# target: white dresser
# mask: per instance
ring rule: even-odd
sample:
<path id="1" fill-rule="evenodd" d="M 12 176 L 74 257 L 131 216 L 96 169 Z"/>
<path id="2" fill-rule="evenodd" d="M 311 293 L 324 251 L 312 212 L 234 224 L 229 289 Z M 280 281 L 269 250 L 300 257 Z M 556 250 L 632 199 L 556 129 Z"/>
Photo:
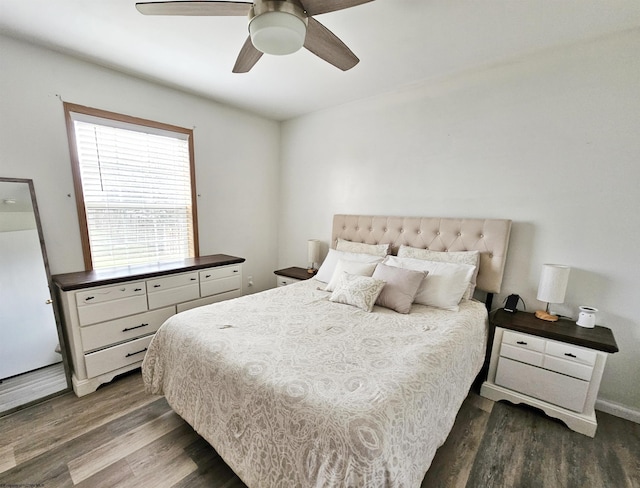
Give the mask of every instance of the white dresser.
<path id="1" fill-rule="evenodd" d="M 242 265 L 244 259 L 226 255 L 212 255 L 172 263 L 143 267 L 61 274 L 52 277 L 61 307 L 69 355 L 72 365 L 72 385 L 77 396 L 83 396 L 96 390 L 100 384 L 111 381 L 115 376 L 139 367 L 155 331 L 172 315 L 195 307 L 242 296 Z"/>

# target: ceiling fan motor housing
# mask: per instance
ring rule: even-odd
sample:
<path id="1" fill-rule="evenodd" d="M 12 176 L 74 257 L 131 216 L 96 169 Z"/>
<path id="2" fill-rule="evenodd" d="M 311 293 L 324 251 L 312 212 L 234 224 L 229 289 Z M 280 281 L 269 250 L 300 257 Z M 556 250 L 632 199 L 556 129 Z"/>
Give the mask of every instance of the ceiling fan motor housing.
<path id="1" fill-rule="evenodd" d="M 299 2 L 284 0 L 256 0 L 249 12 L 249 29 L 251 41 L 255 48 L 264 53 L 278 55 L 286 55 L 297 51 L 304 45 L 308 20 L 304 9 Z"/>

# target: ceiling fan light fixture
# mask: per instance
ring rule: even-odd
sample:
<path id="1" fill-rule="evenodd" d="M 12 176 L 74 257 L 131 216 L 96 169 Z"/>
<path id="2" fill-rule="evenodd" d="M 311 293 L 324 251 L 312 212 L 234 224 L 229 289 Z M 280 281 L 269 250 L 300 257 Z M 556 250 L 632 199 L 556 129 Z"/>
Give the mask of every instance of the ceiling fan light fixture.
<path id="1" fill-rule="evenodd" d="M 293 53 L 302 48 L 304 44 L 306 33 L 306 24 L 302 19 L 295 15 L 286 12 L 278 11 L 269 11 L 261 14 L 253 18 L 249 25 L 249 30 L 252 42 L 255 48 L 264 53 L 275 55 L 285 55 Z"/>

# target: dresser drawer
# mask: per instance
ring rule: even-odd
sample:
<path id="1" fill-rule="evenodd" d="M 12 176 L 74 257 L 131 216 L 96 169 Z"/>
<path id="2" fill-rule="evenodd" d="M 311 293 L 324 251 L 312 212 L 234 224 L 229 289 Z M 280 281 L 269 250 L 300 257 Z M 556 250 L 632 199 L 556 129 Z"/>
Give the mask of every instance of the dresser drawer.
<path id="1" fill-rule="evenodd" d="M 192 272 L 190 273 L 183 273 L 155 279 L 146 281 L 146 283 L 149 294 L 169 289 L 198 283 L 198 272 Z"/>
<path id="2" fill-rule="evenodd" d="M 90 290 L 75 292 L 76 302 L 78 307 L 88 306 L 96 304 L 136 296 L 144 296 L 146 293 L 145 281 L 140 282 L 126 283 L 125 284 L 96 288 Z"/>
<path id="3" fill-rule="evenodd" d="M 78 316 L 80 325 L 84 326 L 109 320 L 148 311 L 146 295 L 138 295 L 126 298 L 77 307 Z"/>
<path id="4" fill-rule="evenodd" d="M 147 349 L 153 337 L 151 335 L 105 349 L 84 355 L 88 379 L 99 375 L 143 360 Z"/>
<path id="5" fill-rule="evenodd" d="M 201 283 L 212 280 L 234 276 L 240 276 L 240 266 L 235 265 L 233 266 L 224 266 L 216 268 L 207 269 L 199 272 L 199 277 Z"/>
<path id="6" fill-rule="evenodd" d="M 545 356 L 542 367 L 566 375 L 581 379 L 586 381 L 590 381 L 593 371 L 593 366 L 580 364 L 551 356 Z"/>
<path id="7" fill-rule="evenodd" d="M 206 281 L 200 284 L 200 295 L 204 297 L 232 291 L 239 290 L 241 286 L 241 276 L 237 275 L 224 278 L 220 278 L 215 280 Z"/>
<path id="8" fill-rule="evenodd" d="M 583 412 L 590 382 L 585 381 L 544 369 L 521 363 L 504 357 L 499 357 L 495 380 L 496 384 L 504 387 L 577 412 Z"/>
<path id="9" fill-rule="evenodd" d="M 82 343 L 84 352 L 88 352 L 107 347 L 111 345 L 130 340 L 153 333 L 170 317 L 175 314 L 175 307 L 168 307 L 157 310 L 81 328 Z"/>
<path id="10" fill-rule="evenodd" d="M 190 273 L 184 273 L 147 281 L 148 299 L 149 310 L 156 309 L 199 298 L 198 272 L 192 272 Z"/>
<path id="11" fill-rule="evenodd" d="M 302 280 L 300 280 L 293 278 L 281 276 L 277 276 L 277 287 L 286 286 L 295 283 L 296 283 Z"/>

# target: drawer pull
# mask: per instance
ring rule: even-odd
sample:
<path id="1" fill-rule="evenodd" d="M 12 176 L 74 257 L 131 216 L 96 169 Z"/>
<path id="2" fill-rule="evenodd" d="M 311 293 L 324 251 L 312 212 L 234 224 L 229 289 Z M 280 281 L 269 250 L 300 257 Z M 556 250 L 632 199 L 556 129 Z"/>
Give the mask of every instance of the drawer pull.
<path id="1" fill-rule="evenodd" d="M 95 299 L 95 297 L 94 296 L 88 296 L 90 297 L 86 297 L 85 300 L 85 301 L 89 301 Z"/>
<path id="2" fill-rule="evenodd" d="M 135 292 L 142 291 L 142 289 L 140 288 L 135 288 L 134 290 Z"/>
<path id="3" fill-rule="evenodd" d="M 237 273 L 240 271 L 236 269 L 232 271 L 234 272 L 232 273 Z"/>
<path id="4" fill-rule="evenodd" d="M 527 345 L 527 342 L 523 341 L 517 341 L 517 344 L 522 345 Z"/>
<path id="5" fill-rule="evenodd" d="M 147 351 L 147 350 L 146 346 L 145 348 L 139 351 L 132 353 L 127 353 L 125 357 L 127 358 L 138 354 L 143 353 Z"/>
<path id="6" fill-rule="evenodd" d="M 212 276 L 209 274 L 204 276 L 206 277 L 204 278 L 209 278 Z"/>
<path id="7" fill-rule="evenodd" d="M 136 326 L 128 328 L 124 328 L 122 331 L 123 332 L 125 332 L 137 329 L 148 326 L 150 324 L 146 323 L 143 323 L 143 324 Z"/>
<path id="8" fill-rule="evenodd" d="M 190 278 L 191 281 L 195 281 L 198 279 L 194 278 Z"/>
<path id="9" fill-rule="evenodd" d="M 571 353 L 566 353 L 563 355 L 573 358 L 577 358 L 577 356 Z"/>
<path id="10" fill-rule="evenodd" d="M 157 284 L 152 286 L 155 288 L 158 288 L 162 286 L 159 284 Z"/>

